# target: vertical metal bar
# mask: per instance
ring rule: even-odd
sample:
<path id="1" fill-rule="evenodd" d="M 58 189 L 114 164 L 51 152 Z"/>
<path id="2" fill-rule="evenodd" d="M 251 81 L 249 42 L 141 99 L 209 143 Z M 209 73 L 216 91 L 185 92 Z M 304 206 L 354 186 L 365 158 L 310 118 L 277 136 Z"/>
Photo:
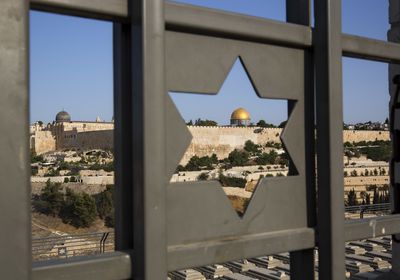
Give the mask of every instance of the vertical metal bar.
<path id="1" fill-rule="evenodd" d="M 394 179 L 399 171 L 394 168 L 394 163 L 400 161 L 399 143 L 396 143 L 400 137 L 400 131 L 395 130 L 394 121 L 399 118 L 396 114 L 395 108 L 399 101 L 396 97 L 397 86 L 392 81 L 394 76 L 400 74 L 400 65 L 390 64 L 389 67 L 389 92 L 391 96 L 390 105 L 392 113 L 390 117 L 391 137 L 393 149 L 393 153 L 390 166 L 391 188 L 391 197 L 392 203 L 391 207 L 393 213 L 400 213 L 400 185 Z M 389 8 L 389 22 L 391 25 L 388 35 L 388 41 L 400 43 L 400 0 L 389 0 L 390 5 Z M 400 235 L 395 235 L 392 244 L 392 270 L 400 276 L 400 246 L 399 239 Z"/>
<path id="2" fill-rule="evenodd" d="M 308 227 L 315 227 L 316 222 L 315 187 L 315 160 L 314 143 L 315 139 L 314 132 L 314 80 L 313 82 L 314 70 L 311 51 L 305 51 L 305 67 L 304 71 L 305 75 L 305 118 L 306 152 L 307 201 Z M 291 279 L 298 280 L 314 279 L 314 249 L 309 249 L 300 251 L 290 252 L 290 269 Z M 286 18 L 287 22 L 309 26 L 310 22 L 311 0 L 286 0 Z M 295 105 L 294 101 L 288 101 L 288 110 L 289 116 Z"/>
<path id="3" fill-rule="evenodd" d="M 0 139 L 0 186 L 1 190 L 0 201 L 0 270 L 2 279 L 29 279 L 31 268 L 31 253 L 30 196 L 29 132 L 29 106 L 28 85 L 29 81 L 28 70 L 28 26 L 29 22 L 27 1 L 21 0 L 2 0 L 0 12 L 0 125 L 2 132 Z"/>
<path id="4" fill-rule="evenodd" d="M 315 33 L 314 39 L 316 86 L 317 145 L 318 201 L 318 234 L 317 239 L 319 251 L 319 278 L 326 280 L 342 280 L 345 273 L 344 224 L 343 155 L 343 134 L 342 73 L 341 19 L 341 1 L 320 0 L 315 2 Z"/>
<path id="5" fill-rule="evenodd" d="M 134 274 L 134 279 L 158 280 L 167 278 L 166 254 L 166 224 L 165 203 L 167 182 L 165 182 L 165 133 L 164 129 L 165 115 L 165 101 L 164 60 L 164 0 L 158 0 L 148 1 L 144 0 L 129 0 L 129 9 L 132 22 L 132 62 L 133 126 L 133 147 L 134 217 L 134 258 L 133 262 Z"/>
<path id="6" fill-rule="evenodd" d="M 114 93 L 114 120 L 115 124 L 114 137 L 115 163 L 115 223 L 115 246 L 116 250 L 123 251 L 133 250 L 133 176 L 132 147 L 133 124 L 132 123 L 132 97 L 131 74 L 131 24 L 114 23 L 113 30 Z"/>

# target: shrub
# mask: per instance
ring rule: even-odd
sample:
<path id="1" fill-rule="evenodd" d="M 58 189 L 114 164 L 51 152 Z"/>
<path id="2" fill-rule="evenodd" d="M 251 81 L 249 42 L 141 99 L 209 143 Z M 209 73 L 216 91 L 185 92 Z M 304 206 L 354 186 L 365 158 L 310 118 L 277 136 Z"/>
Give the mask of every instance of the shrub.
<path id="1" fill-rule="evenodd" d="M 229 154 L 228 158 L 230 162 L 233 166 L 242 166 L 246 164 L 248 162 L 249 158 L 249 153 L 245 151 L 240 151 L 236 149 Z"/>
<path id="2" fill-rule="evenodd" d="M 34 208 L 41 213 L 49 215 L 54 216 L 58 215 L 63 206 L 64 200 L 64 195 L 61 190 L 62 190 L 61 183 L 52 183 L 48 180 L 45 187 L 42 190 L 37 200 L 33 202 Z"/>
<path id="3" fill-rule="evenodd" d="M 114 211 L 114 203 L 113 199 L 114 195 L 114 185 L 108 185 L 105 190 L 96 195 L 95 196 L 96 205 L 98 214 L 101 219 L 105 219 L 110 213 Z"/>
<path id="4" fill-rule="evenodd" d="M 210 176 L 206 173 L 204 172 L 200 174 L 199 175 L 197 178 L 198 180 L 203 181 L 207 180 L 209 177 Z"/>
<path id="5" fill-rule="evenodd" d="M 96 219 L 97 215 L 97 211 L 96 206 L 95 199 L 86 193 L 77 193 L 71 190 L 72 189 L 67 189 L 66 195 L 65 204 L 60 213 L 60 215 L 64 223 L 70 224 L 78 228 L 81 227 L 87 227 L 91 226 Z"/>
<path id="6" fill-rule="evenodd" d="M 231 187 L 235 187 L 244 188 L 247 182 L 246 179 L 242 178 L 232 177 L 225 176 L 222 174 L 220 174 L 219 180 L 222 186 Z"/>

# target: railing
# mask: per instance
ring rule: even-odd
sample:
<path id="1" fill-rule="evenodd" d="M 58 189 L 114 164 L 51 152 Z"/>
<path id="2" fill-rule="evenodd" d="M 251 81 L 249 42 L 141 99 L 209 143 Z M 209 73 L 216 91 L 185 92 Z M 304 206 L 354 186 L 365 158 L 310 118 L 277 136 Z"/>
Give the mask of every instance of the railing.
<path id="1" fill-rule="evenodd" d="M 32 241 L 32 256 L 33 260 L 41 260 L 63 258 L 67 258 L 76 256 L 95 255 L 114 251 L 114 238 L 115 240 L 114 232 L 99 232 L 95 233 L 79 234 L 70 235 L 56 236 L 41 238 L 34 238 Z"/>

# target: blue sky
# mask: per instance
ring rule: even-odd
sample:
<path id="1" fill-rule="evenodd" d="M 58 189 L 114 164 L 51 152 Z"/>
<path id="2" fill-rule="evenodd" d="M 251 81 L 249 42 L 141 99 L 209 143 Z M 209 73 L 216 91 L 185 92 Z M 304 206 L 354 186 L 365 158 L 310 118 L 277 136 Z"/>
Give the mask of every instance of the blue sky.
<path id="1" fill-rule="evenodd" d="M 112 23 L 36 12 L 31 12 L 30 40 L 31 42 L 30 63 L 31 83 L 31 121 L 41 120 L 45 122 L 52 121 L 56 113 L 63 108 L 69 112 L 74 120 L 93 120 L 98 116 L 109 121 L 113 114 L 112 91 L 113 87 L 112 66 Z M 217 96 L 207 97 L 191 94 L 179 95 L 173 94 L 174 100 L 185 119 L 206 118 L 217 120 L 220 124 L 226 123 L 233 108 L 243 106 L 249 110 L 253 120 L 264 119 L 273 123 L 278 123 L 286 118 L 285 101 L 258 100 L 240 64 L 236 63 Z M 346 122 L 355 122 L 373 120 L 383 120 L 388 116 L 387 64 L 344 58 L 343 63 L 344 116 Z M 343 32 L 385 40 L 388 27 L 388 0 L 362 0 L 343 0 Z M 194 4 L 283 21 L 285 17 L 285 0 L 255 0 L 251 1 L 235 0 L 183 0 L 178 2 Z"/>

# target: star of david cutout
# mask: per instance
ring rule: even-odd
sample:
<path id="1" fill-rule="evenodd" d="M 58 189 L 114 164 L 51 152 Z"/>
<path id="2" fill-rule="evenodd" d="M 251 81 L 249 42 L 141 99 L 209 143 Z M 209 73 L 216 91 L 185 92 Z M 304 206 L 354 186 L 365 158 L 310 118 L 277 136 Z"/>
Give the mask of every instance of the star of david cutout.
<path id="1" fill-rule="evenodd" d="M 180 145 L 175 152 L 175 170 L 171 170 L 169 180 L 172 183 L 204 181 L 218 181 L 239 216 L 243 217 L 261 180 L 284 180 L 286 176 L 298 175 L 298 171 L 291 158 L 285 143 L 285 127 L 275 128 L 267 127 L 263 124 L 257 125 L 251 125 L 251 107 L 247 108 L 249 112 L 242 108 L 240 103 L 235 106 L 214 101 L 229 81 L 229 77 L 236 67 L 241 67 L 244 71 L 243 77 L 247 78 L 251 89 L 243 93 L 243 97 L 248 97 L 252 94 L 258 97 L 258 103 L 264 104 L 268 102 L 273 102 L 283 110 L 287 110 L 287 99 L 280 99 L 280 105 L 268 98 L 262 98 L 255 85 L 242 59 L 238 57 L 232 67 L 218 93 L 210 95 L 204 94 L 196 96 L 204 97 L 205 104 L 196 104 L 194 108 L 198 107 L 202 110 L 215 111 L 217 107 L 212 108 L 217 102 L 217 106 L 232 106 L 233 112 L 229 123 L 219 126 L 207 120 L 199 120 L 186 124 L 183 120 L 185 102 L 180 102 L 179 99 L 185 96 L 185 100 L 193 96 L 193 93 L 170 93 L 174 101 L 175 115 L 174 119 L 178 124 L 175 132 L 183 131 L 188 144 L 184 146 Z M 205 77 L 204 82 L 208 82 Z"/>

